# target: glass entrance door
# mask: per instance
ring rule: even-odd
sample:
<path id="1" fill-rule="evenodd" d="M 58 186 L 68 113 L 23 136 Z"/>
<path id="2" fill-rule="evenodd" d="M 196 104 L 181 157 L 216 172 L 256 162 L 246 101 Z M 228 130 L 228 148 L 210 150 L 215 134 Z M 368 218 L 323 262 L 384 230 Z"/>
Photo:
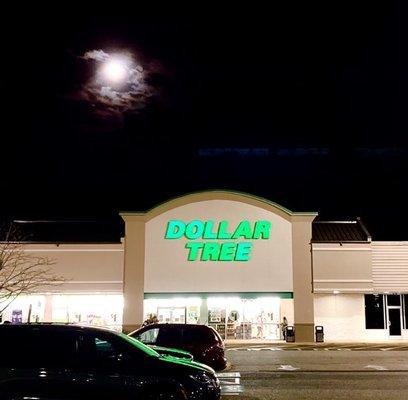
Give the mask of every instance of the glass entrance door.
<path id="1" fill-rule="evenodd" d="M 390 337 L 394 337 L 401 336 L 401 296 L 396 294 L 391 295 L 387 295 L 386 298 L 387 303 L 388 321 L 388 325 L 389 333 Z"/>
<path id="2" fill-rule="evenodd" d="M 389 329 L 389 335 L 392 336 L 401 336 L 401 317 L 400 308 L 390 308 L 388 309 Z"/>

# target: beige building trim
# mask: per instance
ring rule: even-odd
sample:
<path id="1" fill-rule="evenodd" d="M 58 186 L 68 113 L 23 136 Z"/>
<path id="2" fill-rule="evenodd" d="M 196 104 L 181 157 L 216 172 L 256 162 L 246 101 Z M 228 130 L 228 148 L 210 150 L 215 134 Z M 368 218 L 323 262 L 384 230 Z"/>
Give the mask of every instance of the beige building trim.
<path id="1" fill-rule="evenodd" d="M 335 288 L 337 287 L 331 288 L 318 288 L 313 291 L 316 293 L 326 293 L 333 294 L 358 293 L 364 294 L 366 293 L 370 293 L 374 292 L 373 288 L 365 287 L 350 288 L 346 288 L 342 286 L 341 288 Z"/>
<path id="2" fill-rule="evenodd" d="M 315 279 L 314 282 L 317 283 L 360 283 L 371 283 L 374 281 L 371 279 Z"/>
<path id="3" fill-rule="evenodd" d="M 108 252 L 124 252 L 124 245 L 121 243 L 112 243 L 70 244 L 48 244 L 42 243 L 40 244 L 24 244 L 23 250 L 27 252 L 59 252 L 57 253 L 66 252 L 99 252 L 103 253 Z"/>
<path id="4" fill-rule="evenodd" d="M 293 280 L 294 312 L 295 336 L 297 342 L 314 342 L 314 303 L 312 283 L 313 279 L 312 274 L 312 259 L 311 250 L 312 228 L 311 224 L 315 216 L 299 216 L 292 219 L 292 243 L 293 265 Z"/>
<path id="5" fill-rule="evenodd" d="M 324 247 L 320 248 L 313 244 L 313 251 L 343 251 L 341 252 L 348 251 L 366 251 L 371 252 L 371 248 L 363 247 L 349 248 L 351 247 Z"/>
<path id="6" fill-rule="evenodd" d="M 146 212 L 122 212 L 119 214 L 123 217 L 129 217 L 133 216 L 138 217 L 145 218 L 146 222 L 165 212 L 178 207 L 197 202 L 212 200 L 230 200 L 252 205 L 274 213 L 290 221 L 292 216 L 298 216 L 314 217 L 318 214 L 314 212 L 307 212 L 303 213 L 293 212 L 275 203 L 263 198 L 254 196 L 249 194 L 229 191 L 214 190 L 189 194 L 168 201 L 153 208 Z"/>
<path id="7" fill-rule="evenodd" d="M 123 322 L 123 331 L 128 332 L 137 328 L 142 324 L 143 320 L 144 283 L 145 251 L 145 221 L 143 217 L 134 215 L 125 217 L 124 218 L 126 225 L 124 268 L 124 283 L 123 287 L 124 299 Z"/>

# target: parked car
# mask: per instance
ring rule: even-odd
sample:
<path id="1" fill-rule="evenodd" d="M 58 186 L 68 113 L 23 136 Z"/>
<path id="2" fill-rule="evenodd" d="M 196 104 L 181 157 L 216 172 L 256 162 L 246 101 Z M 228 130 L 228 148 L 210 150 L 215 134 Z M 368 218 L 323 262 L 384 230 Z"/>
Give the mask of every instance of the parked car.
<path id="1" fill-rule="evenodd" d="M 169 355 L 175 357 L 189 359 L 189 360 L 193 361 L 193 355 L 190 353 L 186 351 L 180 349 L 176 349 L 172 348 L 150 345 L 149 347 L 153 349 L 158 353 L 164 355 Z"/>
<path id="2" fill-rule="evenodd" d="M 21 399 L 25 398 L 46 399 L 108 399 L 157 400 L 161 399 L 186 400 L 220 399 L 220 385 L 213 369 L 205 365 L 183 358 L 178 358 L 167 355 L 160 355 L 148 346 L 124 334 L 97 328 L 48 324 L 0 325 L 0 341 L 2 345 L 0 360 L 0 399 Z"/>
<path id="3" fill-rule="evenodd" d="M 225 368 L 227 364 L 225 356 L 225 346 L 219 334 L 211 327 L 205 325 L 185 324 L 162 324 L 161 323 L 148 325 L 130 333 L 129 335 L 146 344 L 151 345 L 181 349 L 191 353 L 196 361 L 206 364 L 217 370 L 221 370 Z"/>

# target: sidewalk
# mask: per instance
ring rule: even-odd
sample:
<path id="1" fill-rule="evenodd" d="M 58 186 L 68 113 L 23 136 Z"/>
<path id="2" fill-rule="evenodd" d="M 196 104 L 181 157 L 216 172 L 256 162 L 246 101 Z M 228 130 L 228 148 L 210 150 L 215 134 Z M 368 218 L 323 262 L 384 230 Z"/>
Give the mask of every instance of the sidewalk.
<path id="1" fill-rule="evenodd" d="M 404 346 L 408 346 L 408 340 L 404 340 L 398 339 L 399 340 L 379 341 L 366 341 L 362 342 L 352 341 L 320 342 L 286 342 L 283 340 L 263 340 L 255 339 L 249 340 L 233 339 L 229 339 L 225 341 L 226 347 L 257 346 L 282 346 L 286 347 L 297 346 L 323 346 L 321 347 L 330 346 L 376 346 L 374 345 L 383 346 L 396 346 L 400 345 Z"/>

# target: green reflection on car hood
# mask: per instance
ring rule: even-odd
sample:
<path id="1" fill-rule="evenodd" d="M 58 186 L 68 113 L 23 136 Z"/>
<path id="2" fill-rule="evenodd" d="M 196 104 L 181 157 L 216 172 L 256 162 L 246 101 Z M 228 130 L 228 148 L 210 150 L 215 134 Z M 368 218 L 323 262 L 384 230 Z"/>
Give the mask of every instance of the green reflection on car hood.
<path id="1" fill-rule="evenodd" d="M 179 349 L 174 348 L 164 347 L 153 345 L 149 346 L 154 350 L 160 354 L 162 353 L 160 352 L 168 353 L 177 357 L 177 355 L 179 355 L 183 357 L 191 358 L 193 357 L 192 354 L 186 351 Z"/>
<path id="2" fill-rule="evenodd" d="M 124 334 L 120 334 L 120 336 L 130 343 L 146 353 L 151 356 L 158 358 L 163 361 L 184 366 L 185 366 L 214 374 L 216 372 L 212 368 L 204 364 L 199 363 L 185 358 L 179 358 L 174 356 L 168 355 L 162 355 L 157 352 L 152 348 L 133 338 L 129 336 Z M 182 350 L 174 349 L 178 352 L 183 352 Z"/>
<path id="3" fill-rule="evenodd" d="M 158 353 L 150 347 L 139 341 L 125 334 L 121 333 L 119 335 L 128 342 L 132 344 L 134 346 L 151 356 L 158 358 L 160 357 L 159 353 Z"/>
<path id="4" fill-rule="evenodd" d="M 183 358 L 179 358 L 168 355 L 162 355 L 161 354 L 160 359 L 166 362 L 177 364 L 189 367 L 214 374 L 215 374 L 215 371 L 210 367 L 204 364 L 198 362 Z"/>

